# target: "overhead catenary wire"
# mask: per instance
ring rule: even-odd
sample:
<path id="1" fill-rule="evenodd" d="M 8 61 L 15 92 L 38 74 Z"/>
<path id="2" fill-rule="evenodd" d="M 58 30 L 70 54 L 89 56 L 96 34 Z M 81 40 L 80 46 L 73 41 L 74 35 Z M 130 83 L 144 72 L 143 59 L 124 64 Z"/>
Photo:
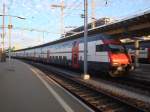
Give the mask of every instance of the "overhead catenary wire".
<path id="1" fill-rule="evenodd" d="M 80 18 L 80 13 L 76 14 L 74 12 L 76 11 L 73 11 L 79 8 L 78 6 L 82 4 L 83 3 L 79 0 L 77 0 L 72 3 L 73 7 L 72 8 L 68 8 L 67 11 L 70 13 L 66 13 L 65 18 L 65 20 L 68 20 L 70 16 L 79 16 Z M 81 10 L 82 12 L 82 9 Z M 75 24 L 75 26 L 76 26 L 76 25 Z"/>
<path id="2" fill-rule="evenodd" d="M 68 16 L 69 18 L 69 14 L 70 16 L 73 12 L 74 9 L 79 7 L 77 6 L 80 4 L 82 4 L 82 2 L 77 3 L 79 0 L 73 2 L 73 7 L 69 9 L 68 9 L 71 13 L 67 13 L 67 15 L 65 15 L 67 19 Z M 71 12 L 71 11 L 72 11 L 72 12 Z"/>

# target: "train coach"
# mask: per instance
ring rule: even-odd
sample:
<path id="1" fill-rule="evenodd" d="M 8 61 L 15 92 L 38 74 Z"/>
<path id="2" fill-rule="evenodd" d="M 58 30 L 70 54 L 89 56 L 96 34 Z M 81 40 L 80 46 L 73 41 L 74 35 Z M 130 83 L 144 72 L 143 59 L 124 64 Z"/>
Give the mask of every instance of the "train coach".
<path id="1" fill-rule="evenodd" d="M 140 64 L 141 63 L 150 63 L 150 40 L 146 41 L 140 41 L 139 45 L 140 43 L 140 47 L 138 48 L 139 52 L 139 56 L 138 56 Z M 133 42 L 128 43 L 124 44 L 126 48 L 127 49 L 129 54 L 130 54 L 132 58 L 132 62 L 134 62 L 135 58 L 135 53 L 136 49 Z"/>
<path id="2" fill-rule="evenodd" d="M 99 35 L 88 36 L 87 40 L 88 42 L 88 48 L 87 52 L 88 62 L 88 71 L 104 72 L 109 75 L 113 77 L 118 77 L 124 75 L 132 69 L 131 59 L 130 58 L 126 51 L 125 47 L 123 46 L 119 40 L 114 39 L 110 36 L 105 35 L 101 34 L 97 34 Z M 81 70 L 83 69 L 84 53 L 84 42 L 83 38 L 75 37 L 77 38 L 65 38 L 48 43 L 30 48 L 23 49 L 14 51 L 13 53 L 13 57 L 16 58 L 26 59 L 30 60 L 44 63 L 53 64 L 69 67 L 75 69 Z"/>

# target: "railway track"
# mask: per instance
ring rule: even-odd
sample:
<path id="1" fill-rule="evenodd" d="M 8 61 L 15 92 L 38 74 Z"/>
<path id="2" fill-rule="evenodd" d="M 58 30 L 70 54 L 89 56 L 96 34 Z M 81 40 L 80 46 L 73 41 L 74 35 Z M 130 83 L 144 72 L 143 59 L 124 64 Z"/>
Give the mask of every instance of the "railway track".
<path id="1" fill-rule="evenodd" d="M 32 63 L 32 65 L 38 68 L 48 75 L 48 76 L 54 80 L 66 89 L 77 97 L 88 105 L 96 111 L 103 112 L 142 112 L 143 110 L 135 106 L 129 104 L 113 97 L 114 96 L 107 95 L 102 92 L 95 90 L 97 89 L 91 88 L 92 87 L 86 85 L 72 77 L 70 77 L 59 71 L 55 71 L 55 70 L 52 71 L 47 69 L 42 66 L 35 64 Z"/>
<path id="2" fill-rule="evenodd" d="M 106 77 L 100 77 L 102 78 L 96 77 L 101 75 L 98 74 L 94 76 L 93 80 L 100 81 L 104 81 L 111 85 L 113 85 L 117 86 L 121 88 L 124 88 L 130 91 L 138 93 L 145 95 L 150 96 L 150 81 L 137 79 L 133 77 L 114 78 Z"/>
<path id="3" fill-rule="evenodd" d="M 141 93 L 139 94 L 143 94 L 149 96 L 150 96 L 150 82 L 147 82 L 139 80 L 132 78 L 130 78 L 126 77 L 126 78 L 112 79 L 108 79 L 106 80 L 114 83 L 118 85 L 119 83 L 121 88 L 122 87 L 123 87 L 131 91 Z"/>

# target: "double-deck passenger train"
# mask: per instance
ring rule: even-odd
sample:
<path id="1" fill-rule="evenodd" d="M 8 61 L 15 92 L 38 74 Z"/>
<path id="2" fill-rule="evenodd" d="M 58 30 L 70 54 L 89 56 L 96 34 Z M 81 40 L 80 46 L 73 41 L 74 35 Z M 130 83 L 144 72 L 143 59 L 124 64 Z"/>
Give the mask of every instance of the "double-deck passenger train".
<path id="1" fill-rule="evenodd" d="M 144 63 L 150 63 L 150 40 L 146 41 L 140 41 L 138 51 L 139 49 L 139 54 L 138 59 L 139 57 L 139 62 Z M 134 44 L 135 43 L 132 42 L 124 44 L 126 48 L 127 49 L 129 54 L 130 54 L 132 58 L 132 62 L 134 62 L 135 58 L 135 53 L 136 49 Z"/>
<path id="2" fill-rule="evenodd" d="M 124 75 L 131 70 L 132 66 L 130 57 L 126 51 L 125 47 L 123 46 L 119 40 L 114 39 L 110 36 L 101 34 L 96 35 L 88 36 L 87 40 L 88 42 L 87 56 L 88 60 L 88 71 L 104 72 L 108 74 L 113 77 L 118 77 Z M 44 63 L 53 64 L 59 65 L 75 69 L 81 70 L 83 69 L 84 53 L 84 42 L 83 37 L 72 37 L 74 38 L 69 37 L 68 38 L 64 38 L 48 43 L 42 45 L 24 49 L 14 51 L 12 55 L 15 58 L 27 59 L 30 60 Z"/>

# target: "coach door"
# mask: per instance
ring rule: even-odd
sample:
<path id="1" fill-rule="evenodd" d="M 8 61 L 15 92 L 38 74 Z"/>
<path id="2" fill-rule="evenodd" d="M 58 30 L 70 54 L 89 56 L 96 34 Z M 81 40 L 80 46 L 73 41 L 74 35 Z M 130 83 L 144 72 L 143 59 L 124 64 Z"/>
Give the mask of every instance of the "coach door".
<path id="1" fill-rule="evenodd" d="M 47 50 L 47 62 L 51 61 L 50 60 L 50 50 Z"/>
<path id="2" fill-rule="evenodd" d="M 79 61 L 78 63 L 79 57 L 79 44 L 76 40 L 73 44 L 72 51 L 72 67 L 75 68 L 79 68 Z"/>

